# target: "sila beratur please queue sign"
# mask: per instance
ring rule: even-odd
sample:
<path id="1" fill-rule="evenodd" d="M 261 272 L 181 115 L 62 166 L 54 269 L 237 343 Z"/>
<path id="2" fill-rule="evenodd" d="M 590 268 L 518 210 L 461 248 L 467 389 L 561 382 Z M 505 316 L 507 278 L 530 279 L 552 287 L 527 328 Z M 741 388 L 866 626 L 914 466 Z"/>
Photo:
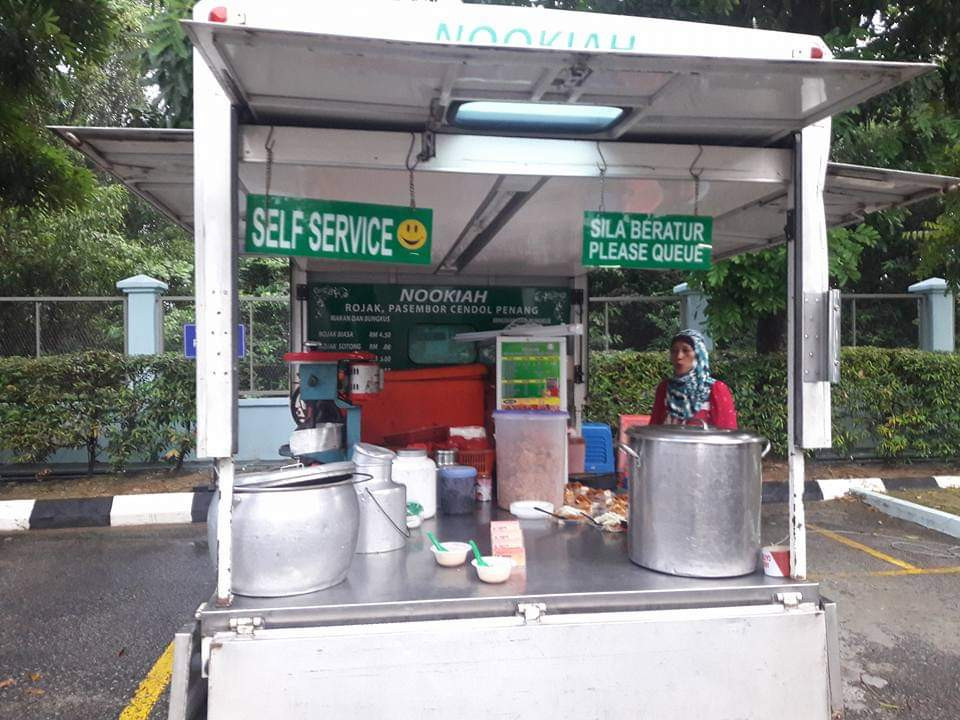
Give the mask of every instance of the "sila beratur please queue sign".
<path id="1" fill-rule="evenodd" d="M 245 249 L 246 253 L 389 263 L 430 264 L 433 210 L 400 206 L 299 198 L 271 195 L 268 200 L 262 195 L 250 194 L 247 198 Z"/>
<path id="2" fill-rule="evenodd" d="M 590 211 L 584 214 L 582 264 L 586 266 L 617 267 L 647 269 L 709 269 L 711 264 L 712 246 L 712 217 L 681 215 L 660 215 Z"/>

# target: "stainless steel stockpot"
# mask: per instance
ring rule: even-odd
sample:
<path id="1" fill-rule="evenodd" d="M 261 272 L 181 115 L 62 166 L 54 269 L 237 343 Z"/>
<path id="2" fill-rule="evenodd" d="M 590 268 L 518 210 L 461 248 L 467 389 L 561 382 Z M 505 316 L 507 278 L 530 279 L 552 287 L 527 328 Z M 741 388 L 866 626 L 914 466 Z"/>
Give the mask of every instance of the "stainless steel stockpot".
<path id="1" fill-rule="evenodd" d="M 357 543 L 359 524 L 359 506 L 354 485 L 354 464 L 345 462 L 307 468 L 238 475 L 234 487 L 232 521 L 232 592 L 241 595 L 259 597 L 279 597 L 313 592 L 341 583 L 348 573 Z M 220 495 L 216 492 L 208 512 L 208 537 L 212 561 L 216 565 L 217 506 Z"/>
<path id="2" fill-rule="evenodd" d="M 766 438 L 747 432 L 680 426 L 645 426 L 629 429 L 626 449 L 630 457 L 628 542 L 630 560 L 643 567 L 674 575 L 697 577 L 728 577 L 755 572 L 760 546 L 761 458 L 770 450 Z"/>

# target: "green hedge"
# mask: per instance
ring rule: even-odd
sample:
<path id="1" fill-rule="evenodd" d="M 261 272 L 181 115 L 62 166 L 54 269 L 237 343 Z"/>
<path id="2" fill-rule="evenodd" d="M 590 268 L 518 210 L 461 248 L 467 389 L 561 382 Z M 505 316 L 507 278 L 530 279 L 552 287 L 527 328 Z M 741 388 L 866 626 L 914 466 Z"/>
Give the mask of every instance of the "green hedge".
<path id="1" fill-rule="evenodd" d="M 93 352 L 35 358 L 0 358 L 0 450 L 10 451 L 17 462 L 42 462 L 60 448 L 86 448 L 90 470 L 102 455 L 119 470 L 135 459 L 164 460 L 179 465 L 195 445 L 194 363 L 176 355 L 126 357 L 117 353 Z M 957 458 L 960 452 L 960 355 L 871 348 L 844 348 L 842 380 L 833 392 L 834 450 L 843 456 L 862 450 L 888 458 Z M 741 427 L 753 429 L 771 439 L 776 453 L 785 454 L 786 396 L 785 357 L 759 356 L 717 352 L 712 358 L 713 373 L 732 387 Z M 665 353 L 620 352 L 592 353 L 587 418 L 616 426 L 619 413 L 650 413 L 656 386 L 670 370 Z"/>
<path id="2" fill-rule="evenodd" d="M 843 349 L 841 383 L 833 391 L 834 452 L 849 456 L 863 450 L 884 458 L 955 458 L 960 456 L 960 355 L 909 350 L 859 347 Z M 770 439 L 778 455 L 786 454 L 786 363 L 784 355 L 759 356 L 717 352 L 710 358 L 714 374 L 732 388 L 741 427 L 757 431 Z M 619 413 L 650 413 L 656 384 L 671 371 L 665 353 L 620 352 L 592 353 L 587 418 L 617 427 Z"/>
<path id="3" fill-rule="evenodd" d="M 121 469 L 134 459 L 163 460 L 180 465 L 195 443 L 195 370 L 192 362 L 175 355 L 127 357 L 119 353 L 89 352 L 36 358 L 14 357 L 0 358 L 0 450 L 10 451 L 17 462 L 42 462 L 60 448 L 81 448 L 86 450 L 90 472 L 103 453 L 114 468 Z"/>

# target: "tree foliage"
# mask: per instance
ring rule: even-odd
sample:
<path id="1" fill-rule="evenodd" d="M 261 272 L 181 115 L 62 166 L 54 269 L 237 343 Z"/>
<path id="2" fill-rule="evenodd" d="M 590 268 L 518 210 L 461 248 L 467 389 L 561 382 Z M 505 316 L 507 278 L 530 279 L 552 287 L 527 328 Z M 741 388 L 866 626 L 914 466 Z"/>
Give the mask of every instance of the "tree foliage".
<path id="1" fill-rule="evenodd" d="M 0 0 L 0 206 L 29 206 L 60 207 L 81 202 L 94 185 L 91 173 L 74 162 L 69 151 L 51 137 L 42 126 L 58 117 L 57 112 L 72 93 L 68 88 L 75 83 L 82 84 L 92 70 L 108 63 L 117 38 L 134 29 L 129 24 L 129 5 L 122 0 Z"/>

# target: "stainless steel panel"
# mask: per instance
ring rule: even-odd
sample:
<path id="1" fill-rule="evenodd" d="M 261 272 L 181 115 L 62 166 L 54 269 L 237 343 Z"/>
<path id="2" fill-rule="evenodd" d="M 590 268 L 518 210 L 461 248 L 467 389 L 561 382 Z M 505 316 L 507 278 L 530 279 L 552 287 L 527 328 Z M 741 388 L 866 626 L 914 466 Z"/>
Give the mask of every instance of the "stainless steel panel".
<path id="1" fill-rule="evenodd" d="M 827 720 L 830 716 L 823 612 L 813 606 L 791 611 L 773 605 L 761 607 L 547 616 L 528 623 L 518 617 L 260 631 L 243 640 L 230 633 L 217 634 L 211 647 L 208 716 L 210 720 L 246 718 L 324 719 L 353 718 L 456 718 L 460 720 L 510 718 L 562 720 L 655 718 L 659 720 L 706 718 L 749 720 Z"/>
<path id="2" fill-rule="evenodd" d="M 739 578 L 705 579 L 675 577 L 640 568 L 628 560 L 625 534 L 608 534 L 577 522 L 559 526 L 550 521 L 521 521 L 527 554 L 527 568 L 515 570 L 509 581 L 501 585 L 480 584 L 472 567 L 442 568 L 435 564 L 425 532 L 431 530 L 442 540 L 476 539 L 484 553 L 490 549 L 489 520 L 510 519 L 510 515 L 483 503 L 473 515 L 435 517 L 413 531 L 403 550 L 386 554 L 356 555 L 345 582 L 325 590 L 301 596 L 271 599 L 236 597 L 229 608 L 216 608 L 212 602 L 200 610 L 204 637 L 227 628 L 230 618 L 260 616 L 267 628 L 513 615 L 519 602 L 544 602 L 552 613 L 702 607 L 729 605 L 770 604 L 776 592 L 800 592 L 805 602 L 819 601 L 817 583 L 766 577 L 759 573 Z"/>
<path id="3" fill-rule="evenodd" d="M 174 648 L 168 708 L 168 720 L 191 720 L 195 718 L 206 697 L 206 681 L 200 677 L 199 660 L 199 640 L 197 623 L 191 622 L 182 627 L 174 636 Z"/>
<path id="4" fill-rule="evenodd" d="M 839 623 L 836 603 L 826 598 L 822 598 L 820 607 L 824 610 L 825 623 L 827 658 L 829 677 L 830 698 L 832 717 L 837 718 L 842 718 L 844 710 L 843 699 L 843 688 L 841 670 L 839 636 Z"/>

